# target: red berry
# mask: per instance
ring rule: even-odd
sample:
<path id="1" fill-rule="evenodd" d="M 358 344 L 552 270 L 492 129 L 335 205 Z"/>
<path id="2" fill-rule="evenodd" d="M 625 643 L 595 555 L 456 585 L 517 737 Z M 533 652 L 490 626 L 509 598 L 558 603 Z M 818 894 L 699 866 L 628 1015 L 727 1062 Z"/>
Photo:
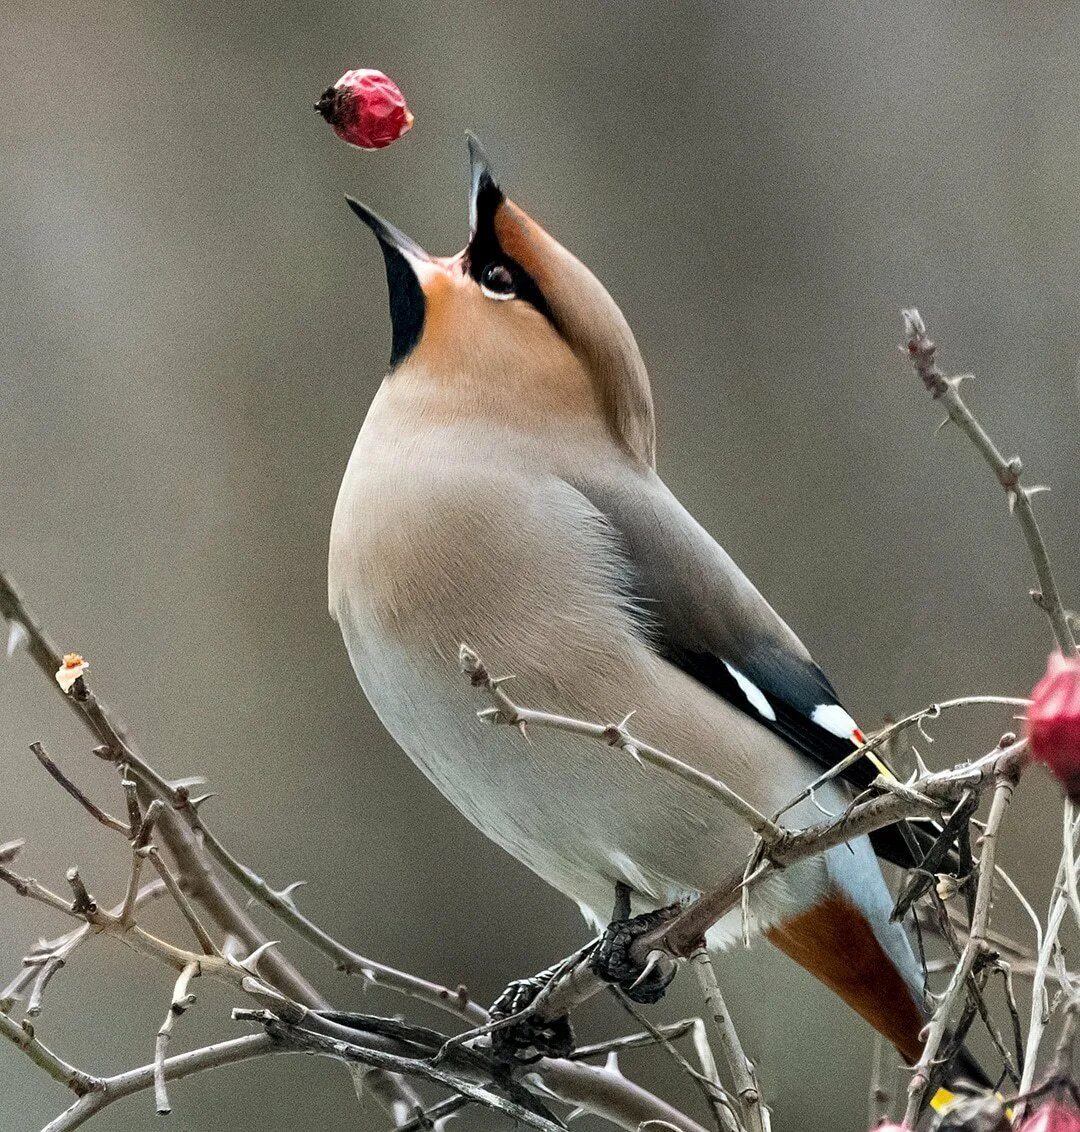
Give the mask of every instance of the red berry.
<path id="1" fill-rule="evenodd" d="M 1042 1106 L 1026 1119 L 1018 1132 L 1080 1132 L 1080 1117 L 1075 1110 L 1056 1101 L 1050 1101 Z"/>
<path id="2" fill-rule="evenodd" d="M 1032 704 L 1028 712 L 1027 731 L 1032 757 L 1047 764 L 1060 781 L 1073 802 L 1080 801 L 1080 658 L 1055 653 L 1050 657 L 1046 674 L 1032 692 Z M 1080 1120 L 1075 1127 L 1080 1132 Z"/>
<path id="3" fill-rule="evenodd" d="M 388 146 L 397 140 L 412 127 L 414 119 L 399 88 L 382 72 L 369 69 L 356 69 L 347 72 L 321 96 L 315 108 L 331 126 L 337 135 L 349 144 L 366 149 L 376 149 Z"/>

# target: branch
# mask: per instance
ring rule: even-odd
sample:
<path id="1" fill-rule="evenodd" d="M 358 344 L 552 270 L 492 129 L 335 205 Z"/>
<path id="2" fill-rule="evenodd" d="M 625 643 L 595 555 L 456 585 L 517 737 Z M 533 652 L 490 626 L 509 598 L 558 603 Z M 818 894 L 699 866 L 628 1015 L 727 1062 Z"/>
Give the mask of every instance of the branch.
<path id="1" fill-rule="evenodd" d="M 779 839 L 771 842 L 764 839 L 743 867 L 684 908 L 673 919 L 640 936 L 632 946 L 636 958 L 643 961 L 650 952 L 661 951 L 676 959 L 689 957 L 710 928 L 737 905 L 747 891 L 772 872 L 892 824 L 913 818 L 944 815 L 968 791 L 980 792 L 1001 775 L 1016 776 L 1027 759 L 1027 740 L 1018 740 L 1003 748 L 999 747 L 972 763 L 920 776 L 898 793 L 893 782 L 879 778 L 875 784 L 885 792 L 853 805 L 842 817 L 798 830 L 781 830 Z M 543 1001 L 533 1015 L 542 1022 L 565 1015 L 607 986 L 594 972 L 587 956 L 552 981 L 543 993 Z M 546 713 L 536 711 L 529 716 L 534 724 L 545 726 Z"/>
<path id="2" fill-rule="evenodd" d="M 175 787 L 144 760 L 128 739 L 124 729 L 94 695 L 82 676 L 64 697 L 105 747 L 107 756 L 119 766 L 127 766 L 134 777 L 168 803 L 171 811 L 162 816 L 162 835 L 192 891 L 222 929 L 236 936 L 252 951 L 267 940 L 243 909 L 229 896 L 205 864 L 208 855 L 247 892 L 331 960 L 342 973 L 362 975 L 368 982 L 412 997 L 478 1024 L 486 1021 L 486 1012 L 470 1000 L 463 985 L 453 989 L 396 969 L 365 956 L 339 942 L 297 910 L 289 888 L 278 891 L 233 855 L 200 817 L 198 806 L 185 787 Z M 53 676 L 63 660 L 9 579 L 0 571 L 0 611 L 9 621 L 22 627 L 30 654 L 55 688 Z M 293 997 L 313 1005 L 326 1004 L 315 990 L 281 955 L 274 955 L 266 976 Z"/>
<path id="3" fill-rule="evenodd" d="M 195 996 L 189 990 L 190 982 L 201 974 L 201 966 L 198 960 L 193 960 L 185 966 L 177 978 L 165 1019 L 159 1029 L 155 1045 L 154 1068 L 155 1111 L 160 1115 L 168 1114 L 171 1110 L 166 1087 L 165 1063 L 167 1049 L 176 1020 L 194 1004 Z"/>
<path id="4" fill-rule="evenodd" d="M 746 1055 L 723 997 L 706 947 L 702 943 L 689 958 L 697 975 L 704 998 L 731 1072 L 747 1132 L 768 1132 L 769 1123 L 753 1064 Z"/>
<path id="5" fill-rule="evenodd" d="M 161 1067 L 165 1081 L 178 1080 L 196 1073 L 270 1054 L 294 1052 L 280 1046 L 269 1033 L 260 1033 L 218 1043 L 166 1059 Z M 81 1126 L 103 1109 L 126 1096 L 151 1088 L 154 1082 L 155 1064 L 149 1064 L 113 1076 L 100 1078 L 100 1088 L 88 1093 L 44 1128 L 41 1132 L 69 1132 Z"/>
<path id="6" fill-rule="evenodd" d="M 33 1025 L 26 1020 L 20 1025 L 12 1020 L 6 1012 L 0 1012 L 0 1034 L 17 1046 L 40 1068 L 44 1070 L 50 1077 L 64 1085 L 81 1097 L 103 1088 L 104 1084 L 101 1080 L 83 1072 L 70 1065 L 54 1054 L 36 1038 Z"/>
<path id="7" fill-rule="evenodd" d="M 511 677 L 492 677 L 480 657 L 464 643 L 459 646 L 459 663 L 463 673 L 475 687 L 482 688 L 495 703 L 495 707 L 479 713 L 479 717 L 494 723 L 514 724 L 524 736 L 529 724 L 599 739 L 609 745 L 625 751 L 639 762 L 646 761 L 687 781 L 722 801 L 734 814 L 742 819 L 764 839 L 778 839 L 782 834 L 780 828 L 723 782 L 632 736 L 626 729 L 631 713 L 618 723 L 600 724 L 524 708 L 516 704 L 500 687 Z"/>
<path id="8" fill-rule="evenodd" d="M 734 1102 L 725 1089 L 720 1079 L 714 1056 L 708 1042 L 704 1024 L 700 1018 L 691 1019 L 681 1024 L 692 1036 L 693 1043 L 701 1068 L 699 1072 L 676 1048 L 669 1028 L 653 1026 L 644 1014 L 640 1012 L 620 988 L 613 986 L 612 991 L 615 998 L 632 1017 L 645 1027 L 647 1033 L 638 1035 L 660 1045 L 669 1056 L 700 1090 L 714 1117 L 719 1132 L 745 1132 L 737 1119 Z"/>
<path id="9" fill-rule="evenodd" d="M 362 973 L 367 980 L 432 1004 L 472 1022 L 487 1022 L 487 1013 L 469 999 L 463 986 L 453 990 L 372 961 L 338 943 L 297 911 L 291 897 L 292 885 L 278 893 L 229 853 L 198 815 L 199 799 L 190 799 L 186 785 L 170 783 L 144 760 L 121 727 L 80 676 L 64 697 L 103 745 L 95 752 L 115 763 L 123 776 L 130 823 L 106 823 L 134 840 L 129 897 L 112 913 L 96 908 L 88 894 L 76 894 L 77 910 L 67 901 L 34 882 L 15 875 L 6 867 L 18 846 L 8 856 L 0 852 L 0 880 L 6 880 L 22 893 L 87 922 L 64 940 L 108 934 L 180 972 L 197 960 L 204 976 L 221 979 L 256 997 L 276 986 L 293 1011 L 326 1004 L 316 990 L 277 953 L 221 883 L 212 866 L 217 863 L 255 897 L 350 973 Z M 529 1087 L 542 1096 L 555 1095 L 631 1132 L 649 1120 L 664 1120 L 681 1132 L 705 1132 L 699 1124 L 618 1074 L 604 1068 L 547 1059 L 529 1077 Z M 167 887 L 205 950 L 214 945 L 185 897 L 195 898 L 221 928 L 249 949 L 248 959 L 240 963 L 211 952 L 200 955 L 167 944 L 135 924 L 133 912 L 143 890 L 138 889 L 138 872 L 147 857 L 160 867 Z M 53 676 L 62 661 L 8 580 L 0 572 L 0 612 L 22 628 L 30 652 L 54 688 Z M 393 1072 L 381 1079 L 386 1088 L 373 1089 L 401 1125 L 403 1111 L 415 1117 L 415 1096 Z M 103 1106 L 101 1101 L 78 1105 L 58 1119 L 57 1128 L 75 1127 Z M 149 836 L 155 828 L 169 847 L 181 876 L 178 883 L 150 845 Z M 157 1058 L 166 1082 L 177 1066 L 195 1073 L 205 1062 Z M 153 1084 L 153 1066 L 148 1075 L 105 1079 L 112 1089 L 120 1079 L 127 1092 Z M 16 979 L 4 994 L 20 995 L 27 984 Z M 144 817 L 134 784 L 151 801 Z M 257 960 L 263 983 L 247 978 Z M 76 872 L 72 882 L 82 885 Z M 217 1064 L 213 1056 L 204 1065 Z"/>
<path id="10" fill-rule="evenodd" d="M 970 439 L 991 469 L 1005 491 L 1010 510 L 1019 522 L 1041 587 L 1031 595 L 1049 619 L 1059 648 L 1065 656 L 1077 656 L 1077 648 L 1068 613 L 1064 606 L 1052 571 L 1046 546 L 1032 508 L 1031 499 L 1037 492 L 1049 489 L 1037 487 L 1028 488 L 1020 483 L 1022 465 L 1018 456 L 1006 461 L 994 442 L 970 410 L 958 391 L 964 376 L 948 378 L 935 363 L 936 345 L 929 337 L 922 318 L 917 309 L 903 311 L 906 350 L 913 362 L 916 372 L 930 393 L 945 406 L 949 417 Z"/>
<path id="11" fill-rule="evenodd" d="M 144 760 L 108 708 L 97 699 L 83 676 L 76 680 L 66 694 L 53 678 L 63 663 L 63 656 L 53 645 L 7 576 L 0 570 L 0 613 L 10 622 L 22 626 L 29 653 L 52 686 L 104 747 L 104 755 L 121 768 L 126 767 L 146 791 L 171 803 L 160 819 L 161 835 L 192 894 L 222 930 L 240 940 L 250 952 L 266 942 L 265 935 L 216 877 L 196 836 L 175 811 L 176 789 Z M 293 998 L 315 1005 L 325 1003 L 318 991 L 279 953 L 268 957 L 266 977 Z"/>
<path id="12" fill-rule="evenodd" d="M 94 934 L 91 924 L 84 924 L 57 939 L 39 944 L 23 959 L 23 968 L 0 993 L 0 1012 L 7 1012 L 15 1002 L 21 999 L 27 987 L 32 986 L 25 1013 L 31 1017 L 41 1014 L 43 991 L 57 971 L 66 964 L 72 952 Z M 155 881 L 139 890 L 135 898 L 135 906 L 139 907 L 166 892 L 163 882 Z M 111 916 L 119 916 L 124 906 L 119 904 L 110 911 Z"/>
<path id="13" fill-rule="evenodd" d="M 995 874 L 994 864 L 998 831 L 1016 786 L 1015 773 L 1000 770 L 995 773 L 995 791 L 983 838 L 979 864 L 979 878 L 970 934 L 946 990 L 931 1019 L 921 1055 L 908 1089 L 909 1096 L 903 1124 L 905 1128 L 913 1128 L 923 1105 L 925 1095 L 933 1078 L 932 1069 L 956 1006 L 964 995 L 976 960 L 987 951 L 985 935 L 992 903 Z"/>

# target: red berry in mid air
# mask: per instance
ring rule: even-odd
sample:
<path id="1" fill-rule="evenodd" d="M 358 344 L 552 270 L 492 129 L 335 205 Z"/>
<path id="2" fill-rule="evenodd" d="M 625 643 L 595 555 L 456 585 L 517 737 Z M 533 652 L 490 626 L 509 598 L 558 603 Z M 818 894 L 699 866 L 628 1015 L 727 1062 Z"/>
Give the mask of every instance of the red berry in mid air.
<path id="1" fill-rule="evenodd" d="M 342 139 L 352 145 L 366 149 L 384 148 L 397 140 L 412 127 L 414 119 L 400 90 L 395 83 L 379 70 L 355 69 L 347 72 L 322 94 L 315 108 Z"/>
<path id="2" fill-rule="evenodd" d="M 1068 657 L 1056 652 L 1050 657 L 1046 674 L 1032 692 L 1032 704 L 1028 711 L 1027 731 L 1032 757 L 1047 764 L 1060 781 L 1073 802 L 1080 801 L 1080 658 Z"/>

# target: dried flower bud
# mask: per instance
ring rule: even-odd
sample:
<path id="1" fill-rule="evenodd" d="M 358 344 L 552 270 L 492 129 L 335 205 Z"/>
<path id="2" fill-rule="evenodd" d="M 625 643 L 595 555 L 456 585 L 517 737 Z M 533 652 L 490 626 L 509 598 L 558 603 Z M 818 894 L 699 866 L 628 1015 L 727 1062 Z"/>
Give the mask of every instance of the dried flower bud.
<path id="1" fill-rule="evenodd" d="M 378 149 L 388 146 L 400 138 L 412 127 L 414 119 L 400 90 L 395 83 L 379 70 L 357 69 L 347 72 L 321 96 L 315 108 L 330 125 L 338 136 L 351 145 L 366 149 Z"/>
<path id="2" fill-rule="evenodd" d="M 1056 653 L 1050 656 L 1046 674 L 1032 692 L 1032 704 L 1028 711 L 1027 732 L 1033 759 L 1046 763 L 1062 783 L 1073 802 L 1080 801 L 1080 659 Z"/>
<path id="3" fill-rule="evenodd" d="M 65 693 L 69 692 L 74 683 L 87 672 L 90 664 L 78 653 L 69 653 L 64 656 L 62 665 L 55 674 L 55 679 Z"/>
<path id="4" fill-rule="evenodd" d="M 948 874 L 936 874 L 936 892 L 940 899 L 947 902 L 957 894 L 958 888 L 956 878 Z"/>
<path id="5" fill-rule="evenodd" d="M 1074 1108 L 1065 1105 L 1055 1100 L 1052 1100 L 1043 1105 L 1027 1118 L 1021 1126 L 1019 1132 L 1080 1132 L 1080 1117 Z"/>

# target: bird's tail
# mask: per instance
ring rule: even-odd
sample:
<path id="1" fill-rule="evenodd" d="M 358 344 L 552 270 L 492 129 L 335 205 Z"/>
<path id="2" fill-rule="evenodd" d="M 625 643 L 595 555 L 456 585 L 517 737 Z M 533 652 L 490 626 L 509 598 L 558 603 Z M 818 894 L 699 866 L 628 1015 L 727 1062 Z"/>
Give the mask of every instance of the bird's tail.
<path id="1" fill-rule="evenodd" d="M 918 990 L 918 971 L 906 937 L 900 925 L 885 922 L 876 926 L 857 903 L 838 889 L 805 912 L 767 930 L 766 936 L 773 944 L 828 987 L 884 1036 L 910 1065 L 917 1062 L 923 1049 L 922 1033 L 927 1021 Z M 965 1049 L 956 1057 L 946 1080 L 951 1085 L 963 1080 L 985 1087 L 991 1085 L 985 1074 Z M 948 1089 L 941 1089 L 931 1103 L 941 1108 L 953 1098 Z"/>

